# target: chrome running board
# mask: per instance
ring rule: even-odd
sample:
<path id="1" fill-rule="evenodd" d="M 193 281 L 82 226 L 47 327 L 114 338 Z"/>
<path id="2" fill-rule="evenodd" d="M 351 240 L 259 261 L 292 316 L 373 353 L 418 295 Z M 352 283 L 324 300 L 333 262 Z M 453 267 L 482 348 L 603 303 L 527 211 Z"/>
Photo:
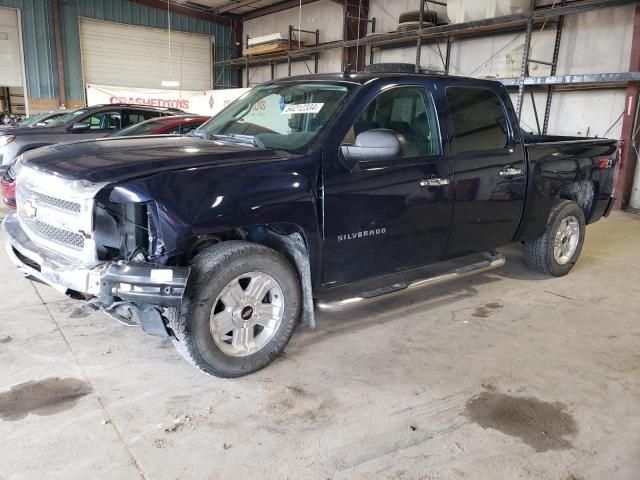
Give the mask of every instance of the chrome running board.
<path id="1" fill-rule="evenodd" d="M 504 255 L 496 251 L 491 251 L 483 254 L 486 259 L 458 267 L 441 274 L 407 283 L 398 283 L 384 288 L 361 294 L 361 296 L 332 301 L 317 301 L 316 306 L 320 311 L 335 312 L 342 311 L 347 309 L 372 303 L 381 299 L 386 299 L 401 293 L 427 287 L 449 282 L 498 268 L 503 266 L 506 262 Z"/>

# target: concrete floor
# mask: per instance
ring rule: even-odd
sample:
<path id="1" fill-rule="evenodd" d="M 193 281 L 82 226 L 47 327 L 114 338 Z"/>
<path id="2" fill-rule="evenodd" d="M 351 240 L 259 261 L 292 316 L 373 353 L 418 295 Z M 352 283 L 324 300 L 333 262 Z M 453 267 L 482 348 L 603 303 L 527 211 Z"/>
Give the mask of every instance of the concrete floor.
<path id="1" fill-rule="evenodd" d="M 40 285 L 22 279 L 1 253 L 0 264 L 3 291 L 0 306 L 0 479 L 316 479 L 505 479 L 604 480 L 640 479 L 640 217 L 616 214 L 590 227 L 581 260 L 569 276 L 552 280 L 526 271 L 519 246 L 507 247 L 508 265 L 496 272 L 376 304 L 369 308 L 338 315 L 320 314 L 318 330 L 298 330 L 284 355 L 266 370 L 234 381 L 206 377 L 185 363 L 171 346 L 134 328 L 120 326 L 102 314 L 86 315 L 76 309 L 77 304 Z"/>

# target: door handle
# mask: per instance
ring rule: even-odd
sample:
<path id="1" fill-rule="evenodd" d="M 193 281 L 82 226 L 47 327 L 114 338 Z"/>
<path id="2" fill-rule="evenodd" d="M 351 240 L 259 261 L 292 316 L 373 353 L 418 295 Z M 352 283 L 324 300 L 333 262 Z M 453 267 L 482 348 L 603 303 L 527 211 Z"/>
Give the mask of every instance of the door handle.
<path id="1" fill-rule="evenodd" d="M 445 186 L 449 184 L 449 180 L 448 179 L 438 178 L 428 178 L 420 181 L 419 185 L 422 187 L 436 187 Z"/>
<path id="2" fill-rule="evenodd" d="M 523 172 L 522 169 L 519 169 L 511 167 L 506 167 L 498 173 L 500 174 L 498 175 L 507 177 L 516 176 L 522 175 Z"/>

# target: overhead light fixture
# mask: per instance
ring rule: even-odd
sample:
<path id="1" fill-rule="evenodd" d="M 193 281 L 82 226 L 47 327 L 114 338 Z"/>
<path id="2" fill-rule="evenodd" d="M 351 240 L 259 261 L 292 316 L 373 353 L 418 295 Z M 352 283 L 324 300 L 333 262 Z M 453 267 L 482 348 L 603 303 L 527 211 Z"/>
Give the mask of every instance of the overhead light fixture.
<path id="1" fill-rule="evenodd" d="M 170 0 L 167 0 L 167 14 L 168 36 L 169 62 L 169 80 L 161 80 L 161 87 L 172 88 L 176 88 L 180 86 L 180 82 L 176 80 L 170 80 L 173 78 L 172 69 L 172 50 L 171 27 L 171 19 L 170 4 Z"/>

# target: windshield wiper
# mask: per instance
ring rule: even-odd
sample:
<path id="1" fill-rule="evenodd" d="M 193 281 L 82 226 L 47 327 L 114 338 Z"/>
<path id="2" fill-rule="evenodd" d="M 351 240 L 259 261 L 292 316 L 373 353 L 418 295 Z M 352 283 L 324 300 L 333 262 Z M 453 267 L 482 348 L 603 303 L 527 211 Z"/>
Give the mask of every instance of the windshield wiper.
<path id="1" fill-rule="evenodd" d="M 267 149 L 263 143 L 260 139 L 255 136 L 250 135 L 234 134 L 213 134 L 208 137 L 212 140 L 218 139 L 232 143 L 243 144 L 249 144 L 261 149 Z"/>

